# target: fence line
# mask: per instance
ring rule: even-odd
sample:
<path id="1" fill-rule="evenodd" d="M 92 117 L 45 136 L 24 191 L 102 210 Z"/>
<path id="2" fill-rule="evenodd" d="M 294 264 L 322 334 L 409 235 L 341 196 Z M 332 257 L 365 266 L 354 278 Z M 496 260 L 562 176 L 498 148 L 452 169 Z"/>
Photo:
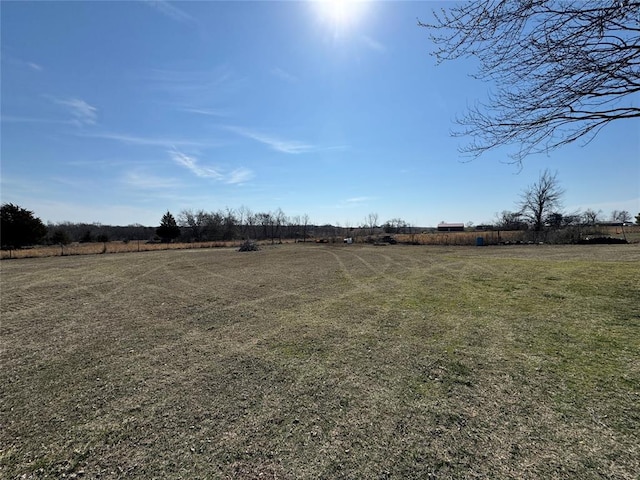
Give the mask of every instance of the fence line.
<path id="1" fill-rule="evenodd" d="M 43 246 L 29 248 L 6 250 L 0 251 L 0 259 L 7 259 L 31 258 L 60 256 L 81 255 L 154 251 L 207 248 L 217 248 L 238 246 L 241 241 L 227 242 L 172 243 L 155 243 L 151 244 L 144 242 L 135 241 L 125 242 L 83 243 L 78 244 Z"/>
<path id="2" fill-rule="evenodd" d="M 244 240 L 182 243 L 149 243 L 134 240 L 127 242 L 120 241 L 97 243 L 75 243 L 68 245 L 60 245 L 29 247 L 21 249 L 0 250 L 0 259 L 13 259 L 75 255 L 83 255 L 171 250 L 234 247 L 238 247 Z M 413 234 L 399 234 L 391 235 L 400 243 L 409 243 L 423 245 L 450 245 L 469 246 L 476 245 L 479 237 L 484 245 L 494 245 L 508 243 L 525 242 L 532 239 L 530 231 L 490 231 L 436 232 Z M 624 236 L 631 243 L 640 242 L 640 226 L 623 227 L 592 227 L 593 231 L 587 229 L 578 233 L 582 236 L 596 235 L 615 236 Z M 357 243 L 364 243 L 367 237 L 359 236 L 353 240 Z M 295 239 L 277 240 L 278 243 L 293 243 Z M 263 240 L 260 244 L 272 244 L 271 240 Z M 339 236 L 331 240 L 342 242 L 342 237 Z M 308 238 L 307 243 L 314 243 L 315 238 Z M 554 233 L 562 233 L 561 229 Z"/>

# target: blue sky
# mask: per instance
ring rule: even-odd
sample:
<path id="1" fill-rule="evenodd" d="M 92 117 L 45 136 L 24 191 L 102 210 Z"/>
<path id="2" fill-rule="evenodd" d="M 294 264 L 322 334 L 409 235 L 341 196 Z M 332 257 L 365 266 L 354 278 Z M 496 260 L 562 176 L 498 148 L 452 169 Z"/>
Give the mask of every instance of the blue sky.
<path id="1" fill-rule="evenodd" d="M 312 222 L 357 226 L 373 211 L 381 222 L 397 216 L 417 226 L 432 226 L 441 221 L 487 223 L 501 210 L 514 210 L 520 192 L 546 168 L 556 171 L 565 190 L 564 205 L 567 211 L 590 208 L 608 213 L 614 209 L 640 213 L 640 121 L 613 122 L 587 146 L 577 143 L 551 153 L 527 158 L 521 168 L 507 164 L 509 149 L 498 149 L 470 162 L 456 150 L 466 139 L 450 137 L 454 117 L 476 101 L 486 99 L 491 86 L 471 79 L 475 64 L 464 60 L 436 67 L 426 30 L 417 26 L 417 19 L 429 21 L 432 9 L 442 5 L 431 2 L 359 2 L 336 7 L 329 2 L 51 2 L 1 2 L 1 200 L 28 208 L 45 221 L 157 225 L 167 209 L 177 215 L 182 209 L 216 210 L 244 206 L 255 212 L 282 209 L 288 216 L 308 214 Z"/>

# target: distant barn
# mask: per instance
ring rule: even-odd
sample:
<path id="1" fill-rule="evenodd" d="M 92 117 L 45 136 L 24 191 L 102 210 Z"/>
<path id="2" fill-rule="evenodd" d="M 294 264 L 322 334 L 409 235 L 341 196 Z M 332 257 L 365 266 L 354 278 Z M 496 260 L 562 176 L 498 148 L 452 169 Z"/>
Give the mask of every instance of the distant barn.
<path id="1" fill-rule="evenodd" d="M 462 223 L 441 223 L 437 225 L 437 231 L 443 232 L 464 231 L 464 224 Z"/>

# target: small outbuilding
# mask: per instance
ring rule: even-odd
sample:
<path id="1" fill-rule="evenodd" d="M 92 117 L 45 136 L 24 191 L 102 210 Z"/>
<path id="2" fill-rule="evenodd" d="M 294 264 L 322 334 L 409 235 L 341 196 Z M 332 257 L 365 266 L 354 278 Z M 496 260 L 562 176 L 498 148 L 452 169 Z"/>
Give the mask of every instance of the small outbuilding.
<path id="1" fill-rule="evenodd" d="M 441 223 L 437 225 L 437 231 L 441 232 L 445 232 L 464 231 L 464 223 Z"/>

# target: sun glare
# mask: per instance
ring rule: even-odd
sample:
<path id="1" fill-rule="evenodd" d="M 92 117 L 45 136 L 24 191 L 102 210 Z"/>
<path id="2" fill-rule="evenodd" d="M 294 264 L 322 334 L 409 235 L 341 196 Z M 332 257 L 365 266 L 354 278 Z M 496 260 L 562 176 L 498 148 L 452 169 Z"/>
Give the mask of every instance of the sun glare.
<path id="1" fill-rule="evenodd" d="M 314 3 L 321 21 L 329 25 L 335 34 L 344 33 L 353 28 L 361 17 L 364 9 L 365 2 L 360 0 L 316 0 Z"/>

